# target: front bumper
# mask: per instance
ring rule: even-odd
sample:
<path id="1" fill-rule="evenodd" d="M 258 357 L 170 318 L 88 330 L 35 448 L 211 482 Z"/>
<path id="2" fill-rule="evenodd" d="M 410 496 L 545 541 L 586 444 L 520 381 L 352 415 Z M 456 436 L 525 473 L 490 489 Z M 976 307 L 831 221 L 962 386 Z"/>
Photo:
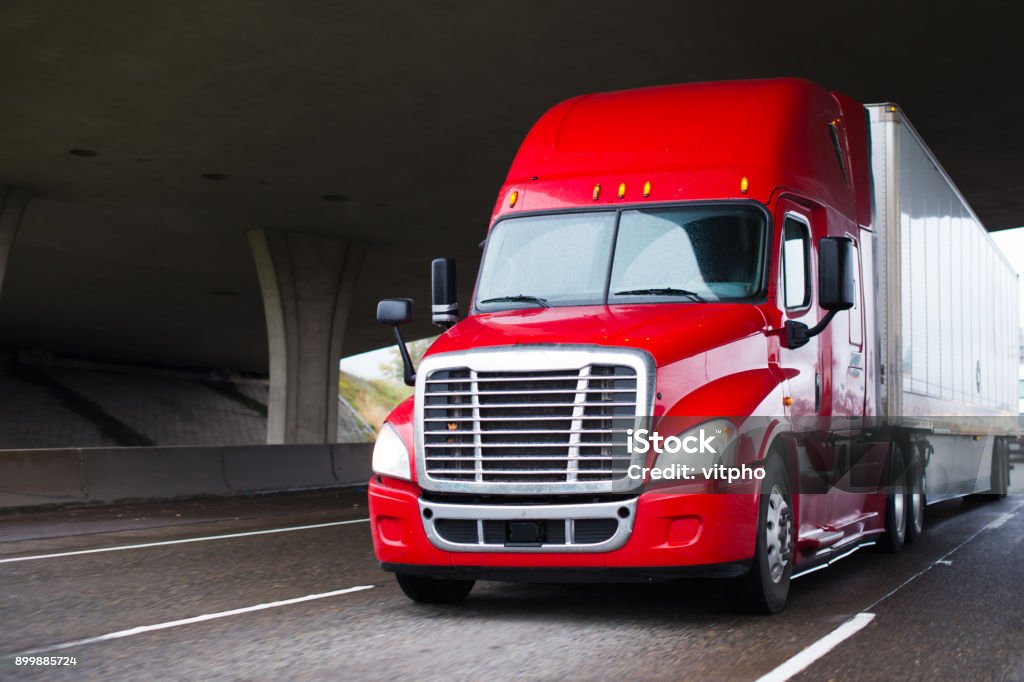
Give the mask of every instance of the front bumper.
<path id="1" fill-rule="evenodd" d="M 631 524 L 622 523 L 626 537 L 616 536 L 616 542 L 597 548 L 572 547 L 562 551 L 538 547 L 484 548 L 479 551 L 460 545 L 454 551 L 451 545 L 428 537 L 422 510 L 432 504 L 421 502 L 421 488 L 410 482 L 374 477 L 369 484 L 369 508 L 375 554 L 386 570 L 446 577 L 477 577 L 483 579 L 536 581 L 553 580 L 594 580 L 605 581 L 662 579 L 695 575 L 736 575 L 745 572 L 754 553 L 758 495 L 749 493 L 706 493 L 692 483 L 640 494 L 630 506 Z M 490 505 L 490 510 L 508 509 L 510 521 L 521 506 Z M 549 506 L 556 516 L 560 508 L 589 506 L 579 504 Z"/>

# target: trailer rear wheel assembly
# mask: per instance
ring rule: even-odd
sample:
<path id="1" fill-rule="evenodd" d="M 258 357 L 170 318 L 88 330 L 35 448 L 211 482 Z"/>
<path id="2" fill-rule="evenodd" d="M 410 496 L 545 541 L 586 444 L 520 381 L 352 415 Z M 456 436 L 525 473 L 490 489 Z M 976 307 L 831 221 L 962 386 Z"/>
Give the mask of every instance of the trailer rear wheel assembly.
<path id="1" fill-rule="evenodd" d="M 1007 440 L 1002 438 L 995 438 L 993 446 L 991 465 L 991 488 L 986 492 L 971 496 L 984 500 L 997 500 L 1005 498 L 1008 494 L 1010 465 L 1009 458 L 1009 444 Z"/>
<path id="2" fill-rule="evenodd" d="M 907 470 L 902 449 L 898 443 L 892 442 L 890 450 L 886 487 L 888 491 L 885 508 L 885 531 L 880 539 L 879 544 L 884 551 L 891 553 L 899 552 L 902 548 L 906 539 L 908 523 L 908 509 L 911 496 L 908 492 L 907 477 Z"/>
<path id="3" fill-rule="evenodd" d="M 907 523 L 905 541 L 911 543 L 915 542 L 922 536 L 924 529 L 924 517 L 926 504 L 925 487 L 925 461 L 923 455 L 917 447 L 912 446 L 908 449 L 913 455 L 907 470 L 907 480 L 908 484 L 907 497 Z"/>

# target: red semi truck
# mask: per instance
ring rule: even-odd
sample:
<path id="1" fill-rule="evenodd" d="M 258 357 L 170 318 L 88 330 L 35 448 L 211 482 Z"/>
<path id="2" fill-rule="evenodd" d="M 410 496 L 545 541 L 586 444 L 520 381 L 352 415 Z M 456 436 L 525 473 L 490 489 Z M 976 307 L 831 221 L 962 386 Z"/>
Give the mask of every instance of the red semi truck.
<path id="1" fill-rule="evenodd" d="M 469 314 L 459 321 L 453 261 L 433 261 L 433 320 L 446 329 L 414 369 L 397 326 L 411 319 L 410 299 L 381 300 L 377 319 L 393 326 L 414 396 L 393 410 L 376 440 L 369 496 L 374 552 L 410 598 L 430 603 L 464 599 L 476 580 L 547 581 L 661 581 L 696 575 L 733 579 L 739 604 L 772 613 L 784 607 L 791 580 L 873 543 L 895 552 L 922 533 L 926 503 L 968 494 L 1004 495 L 1009 482 L 1008 443 L 1014 428 L 1017 349 L 1016 275 L 896 105 L 867 105 L 798 78 L 669 86 L 581 96 L 554 106 L 530 129 L 497 199 Z"/>

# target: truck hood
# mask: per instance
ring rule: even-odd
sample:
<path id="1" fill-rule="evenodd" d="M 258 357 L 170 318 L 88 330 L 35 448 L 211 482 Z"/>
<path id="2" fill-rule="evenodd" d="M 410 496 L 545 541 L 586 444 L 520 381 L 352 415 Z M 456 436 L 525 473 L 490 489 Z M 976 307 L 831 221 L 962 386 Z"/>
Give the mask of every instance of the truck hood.
<path id="1" fill-rule="evenodd" d="M 763 332 L 768 325 L 759 308 L 752 304 L 686 303 L 660 304 L 535 308 L 479 314 L 465 319 L 440 337 L 430 350 L 430 354 L 466 350 L 474 348 L 523 344 L 592 344 L 643 349 L 650 353 L 659 367 L 725 345 L 742 338 Z"/>

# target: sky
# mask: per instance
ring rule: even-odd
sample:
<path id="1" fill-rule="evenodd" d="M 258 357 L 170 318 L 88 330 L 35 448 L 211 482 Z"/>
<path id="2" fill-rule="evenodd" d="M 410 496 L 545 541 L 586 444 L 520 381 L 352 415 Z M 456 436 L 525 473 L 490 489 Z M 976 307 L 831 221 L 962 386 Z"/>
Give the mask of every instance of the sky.
<path id="1" fill-rule="evenodd" d="M 383 348 L 344 358 L 340 361 L 340 368 L 345 371 L 367 379 L 384 378 L 383 374 L 380 370 L 380 365 L 388 361 L 391 357 L 390 352 L 393 346 Z M 1024 227 L 1014 229 L 997 231 L 990 234 L 995 242 L 1008 258 L 1018 274 L 1024 273 Z M 1024 291 L 1019 296 L 1019 319 L 1024 325 Z"/>
<path id="2" fill-rule="evenodd" d="M 1024 236 L 1024 227 L 994 232 L 990 233 L 993 239 L 1009 260 L 1017 272 L 1019 277 L 1024 281 Z M 1019 312 L 1019 321 L 1024 327 L 1024 292 L 1020 291 L 1023 285 L 1020 281 L 1018 288 Z"/>
<path id="3" fill-rule="evenodd" d="M 386 378 L 380 370 L 380 365 L 390 360 L 391 356 L 390 352 L 394 345 L 343 358 L 340 362 L 340 370 L 368 379 L 375 379 Z"/>

